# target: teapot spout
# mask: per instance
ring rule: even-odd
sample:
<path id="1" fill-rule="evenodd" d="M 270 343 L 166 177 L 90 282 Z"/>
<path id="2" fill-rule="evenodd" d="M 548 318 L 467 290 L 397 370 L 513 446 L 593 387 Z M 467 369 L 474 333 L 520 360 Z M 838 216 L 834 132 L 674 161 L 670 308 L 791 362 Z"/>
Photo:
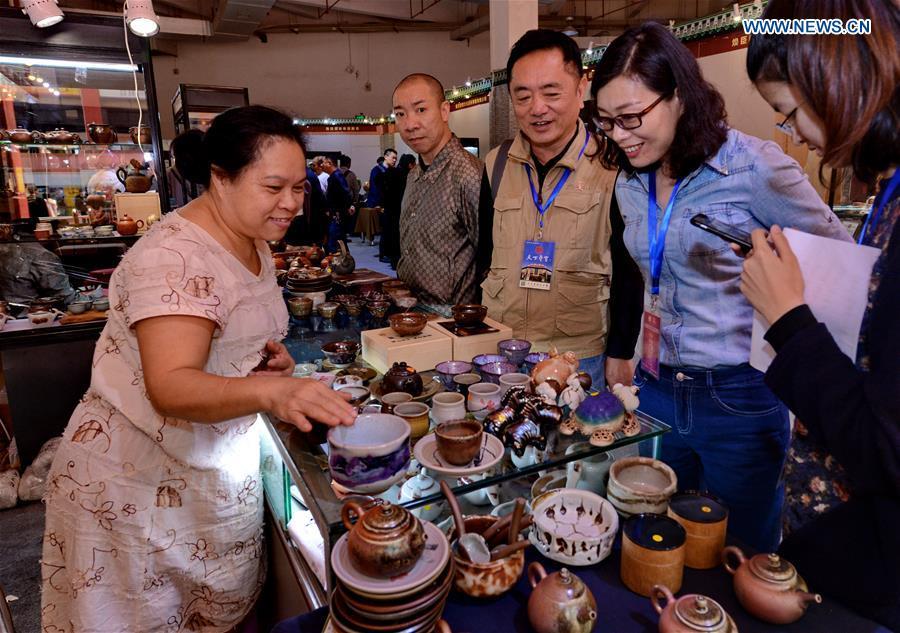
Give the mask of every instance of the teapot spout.
<path id="1" fill-rule="evenodd" d="M 822 596 L 819 594 L 815 594 L 803 591 L 797 591 L 796 593 L 800 606 L 805 610 L 809 605 L 809 604 L 814 602 L 818 604 L 821 604 L 823 600 Z"/>

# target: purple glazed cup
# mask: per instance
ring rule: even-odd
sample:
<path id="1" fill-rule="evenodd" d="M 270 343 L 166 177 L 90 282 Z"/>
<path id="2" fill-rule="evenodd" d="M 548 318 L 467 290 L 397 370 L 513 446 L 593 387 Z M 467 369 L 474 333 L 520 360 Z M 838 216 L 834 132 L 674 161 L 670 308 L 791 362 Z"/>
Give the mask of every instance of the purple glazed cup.
<path id="1" fill-rule="evenodd" d="M 536 364 L 541 361 L 550 358 L 549 353 L 543 352 L 533 352 L 535 353 L 530 353 L 525 356 L 524 362 L 526 373 L 530 375 Z"/>
<path id="2" fill-rule="evenodd" d="M 506 356 L 499 354 L 481 354 L 476 356 L 472 359 L 472 363 L 475 365 L 476 371 L 480 372 L 483 365 L 493 362 L 506 362 Z"/>
<path id="3" fill-rule="evenodd" d="M 498 348 L 499 352 L 506 357 L 508 362 L 518 367 L 522 365 L 531 348 L 531 342 L 523 339 L 508 339 L 498 342 Z"/>
<path id="4" fill-rule="evenodd" d="M 435 379 L 440 381 L 447 390 L 455 391 L 456 386 L 453 380 L 454 376 L 471 372 L 473 368 L 472 363 L 466 361 L 454 360 L 449 360 L 438 363 L 435 368 L 438 374 Z"/>
<path id="5" fill-rule="evenodd" d="M 516 373 L 519 367 L 505 361 L 498 361 L 485 364 L 480 367 L 480 371 L 485 381 L 490 382 L 495 384 L 499 384 L 499 379 L 501 375 L 512 373 Z"/>

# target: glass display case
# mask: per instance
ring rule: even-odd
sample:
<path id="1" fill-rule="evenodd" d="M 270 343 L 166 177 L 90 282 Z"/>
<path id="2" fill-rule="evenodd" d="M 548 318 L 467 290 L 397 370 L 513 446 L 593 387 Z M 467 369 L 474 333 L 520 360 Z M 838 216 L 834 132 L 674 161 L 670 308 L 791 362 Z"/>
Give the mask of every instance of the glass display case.
<path id="1" fill-rule="evenodd" d="M 205 131 L 214 117 L 218 114 L 230 108 L 249 105 L 249 93 L 247 88 L 180 84 L 172 100 L 172 106 L 176 132 L 178 134 L 190 129 L 200 129 Z"/>

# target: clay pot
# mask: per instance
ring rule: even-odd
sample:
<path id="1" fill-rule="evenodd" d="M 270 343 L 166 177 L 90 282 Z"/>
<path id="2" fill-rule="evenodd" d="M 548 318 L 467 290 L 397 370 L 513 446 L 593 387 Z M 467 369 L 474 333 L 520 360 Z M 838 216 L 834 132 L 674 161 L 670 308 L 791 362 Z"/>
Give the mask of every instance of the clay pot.
<path id="1" fill-rule="evenodd" d="M 392 315 L 389 319 L 390 326 L 394 332 L 401 336 L 412 336 L 421 333 L 427 324 L 427 317 L 424 313 L 406 312 L 396 314 Z"/>
<path id="2" fill-rule="evenodd" d="M 344 242 L 339 240 L 338 243 L 340 249 L 340 253 L 333 256 L 331 260 L 331 267 L 334 273 L 338 275 L 349 275 L 355 270 L 355 260 L 349 252 Z"/>
<path id="3" fill-rule="evenodd" d="M 750 613 L 760 619 L 773 624 L 789 624 L 801 618 L 811 602 L 822 603 L 822 595 L 809 593 L 806 583 L 791 563 L 781 558 L 776 553 L 758 554 L 748 560 L 739 548 L 731 546 L 725 548 L 722 554 L 722 560 L 726 570 L 734 576 L 734 589 L 740 603 Z M 737 566 L 732 566 L 729 559 L 733 556 L 738 562 Z"/>
<path id="4" fill-rule="evenodd" d="M 127 236 L 134 235 L 138 232 L 139 228 L 143 228 L 144 224 L 142 220 L 135 221 L 126 214 L 116 223 L 116 229 L 120 235 Z"/>
<path id="5" fill-rule="evenodd" d="M 460 419 L 443 422 L 436 427 L 435 432 L 437 448 L 440 456 L 453 465 L 462 466 L 470 463 L 478 453 L 482 443 L 483 428 L 479 421 Z"/>
<path id="6" fill-rule="evenodd" d="M 141 171 L 136 169 L 130 172 L 124 167 L 119 167 L 116 172 L 116 176 L 124 186 L 127 193 L 144 193 L 150 190 L 155 176 L 151 174 L 146 174 Z"/>
<path id="7" fill-rule="evenodd" d="M 106 196 L 101 192 L 95 192 L 87 196 L 86 201 L 87 206 L 92 209 L 97 210 L 101 209 L 105 206 L 106 202 Z"/>
<path id="8" fill-rule="evenodd" d="M 687 594 L 676 600 L 670 590 L 665 585 L 655 585 L 652 589 L 650 599 L 654 608 L 660 616 L 659 625 L 659 633 L 694 633 L 701 631 L 708 633 L 737 633 L 738 629 L 734 621 L 718 602 L 706 596 L 695 594 Z M 665 598 L 665 602 L 660 605 L 660 598 Z"/>
<path id="9" fill-rule="evenodd" d="M 487 307 L 479 304 L 458 304 L 452 307 L 452 313 L 454 320 L 458 326 L 465 327 L 472 327 L 477 326 L 482 323 L 487 314 Z"/>
<path id="10" fill-rule="evenodd" d="M 129 135 L 132 142 L 136 144 L 147 145 L 151 144 L 151 135 L 149 126 L 143 125 L 142 125 L 129 128 Z"/>
<path id="11" fill-rule="evenodd" d="M 39 133 L 29 131 L 23 128 L 17 128 L 13 130 L 9 130 L 8 135 L 10 140 L 17 143 L 34 143 L 39 142 L 38 137 Z"/>
<path id="12" fill-rule="evenodd" d="M 596 600 L 591 592 L 583 582 L 566 568 L 548 575 L 540 562 L 532 562 L 528 568 L 528 578 L 533 590 L 528 601 L 528 615 L 530 623 L 537 633 L 590 633 L 596 624 L 597 616 Z"/>
<path id="13" fill-rule="evenodd" d="M 44 133 L 44 141 L 48 143 L 69 144 L 79 144 L 82 142 L 79 134 L 58 128 L 52 131 Z"/>
<path id="14" fill-rule="evenodd" d="M 409 366 L 404 362 L 394 364 L 385 374 L 382 383 L 382 393 L 385 394 L 401 391 L 409 393 L 415 397 L 421 395 L 423 388 L 423 383 L 421 377 L 415 369 Z"/>
<path id="15" fill-rule="evenodd" d="M 117 142 L 117 135 L 114 129 L 109 124 L 96 123 L 92 122 L 87 125 L 88 136 L 94 143 L 101 144 L 109 144 Z"/>
<path id="16" fill-rule="evenodd" d="M 455 567 L 454 585 L 456 589 L 469 596 L 478 598 L 498 596 L 506 592 L 516 583 L 524 568 L 524 550 L 519 550 L 511 555 L 485 563 L 474 563 L 459 556 L 454 542 L 452 548 Z M 494 516 L 464 516 L 465 532 L 482 534 L 500 518 Z M 450 542 L 456 538 L 455 528 Z"/>
<path id="17" fill-rule="evenodd" d="M 425 544 L 425 535 L 423 527 L 418 519 L 402 507 L 387 503 L 377 505 L 364 512 L 363 508 L 357 502 L 349 501 L 343 506 L 341 515 L 344 525 L 350 532 L 348 539 L 348 549 L 351 560 L 359 571 L 375 577 L 393 577 L 408 572 L 416 563 L 424 550 Z M 350 515 L 351 511 L 359 517 L 355 525 L 351 522 Z"/>

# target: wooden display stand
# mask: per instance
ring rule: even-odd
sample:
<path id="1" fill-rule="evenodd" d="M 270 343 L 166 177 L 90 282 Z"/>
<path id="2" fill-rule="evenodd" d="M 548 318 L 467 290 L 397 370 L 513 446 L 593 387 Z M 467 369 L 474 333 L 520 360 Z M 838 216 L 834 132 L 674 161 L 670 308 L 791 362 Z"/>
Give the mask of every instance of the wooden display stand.
<path id="1" fill-rule="evenodd" d="M 405 362 L 420 372 L 431 370 L 440 362 L 451 359 L 454 348 L 449 333 L 444 333 L 427 327 L 419 334 L 411 336 L 399 336 L 389 327 L 372 330 L 366 330 L 361 333 L 363 359 L 378 371 L 384 373 L 396 362 Z"/>
<path id="2" fill-rule="evenodd" d="M 439 319 L 427 322 L 426 331 L 433 329 L 450 338 L 452 342 L 452 359 L 457 360 L 471 361 L 473 357 L 482 354 L 498 354 L 497 344 L 503 340 L 513 338 L 513 334 L 511 328 L 489 318 L 485 318 L 483 323 L 498 331 L 460 336 L 451 332 L 439 323 L 446 322 L 452 322 L 452 319 Z"/>

